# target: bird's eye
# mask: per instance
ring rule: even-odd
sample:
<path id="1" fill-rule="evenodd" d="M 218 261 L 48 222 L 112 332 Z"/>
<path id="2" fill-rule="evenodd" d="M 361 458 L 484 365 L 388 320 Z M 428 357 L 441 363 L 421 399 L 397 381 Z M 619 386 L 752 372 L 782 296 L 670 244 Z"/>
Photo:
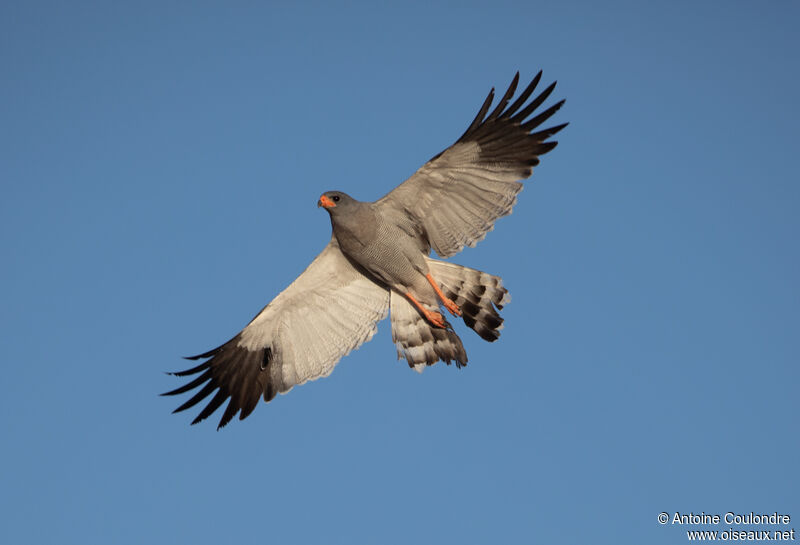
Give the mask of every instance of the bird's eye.
<path id="1" fill-rule="evenodd" d="M 339 202 L 340 198 L 338 195 L 334 195 L 332 198 L 333 201 L 335 202 Z"/>

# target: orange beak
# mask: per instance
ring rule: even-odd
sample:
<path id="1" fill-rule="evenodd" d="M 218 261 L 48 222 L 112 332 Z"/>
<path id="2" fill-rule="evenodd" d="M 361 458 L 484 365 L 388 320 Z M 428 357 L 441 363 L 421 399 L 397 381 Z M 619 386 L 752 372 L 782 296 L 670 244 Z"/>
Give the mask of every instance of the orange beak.
<path id="1" fill-rule="evenodd" d="M 318 202 L 318 206 L 321 206 L 327 208 L 331 208 L 336 206 L 336 204 L 330 199 L 324 195 L 322 195 L 319 200 Z"/>

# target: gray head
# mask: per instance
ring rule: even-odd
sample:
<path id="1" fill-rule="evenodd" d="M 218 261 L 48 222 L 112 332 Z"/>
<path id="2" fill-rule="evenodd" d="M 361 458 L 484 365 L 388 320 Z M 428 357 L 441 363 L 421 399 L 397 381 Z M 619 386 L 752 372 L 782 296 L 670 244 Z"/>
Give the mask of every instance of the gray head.
<path id="1" fill-rule="evenodd" d="M 354 199 L 345 193 L 338 191 L 328 191 L 321 196 L 318 202 L 318 207 L 323 207 L 333 216 L 353 210 L 360 202 Z"/>

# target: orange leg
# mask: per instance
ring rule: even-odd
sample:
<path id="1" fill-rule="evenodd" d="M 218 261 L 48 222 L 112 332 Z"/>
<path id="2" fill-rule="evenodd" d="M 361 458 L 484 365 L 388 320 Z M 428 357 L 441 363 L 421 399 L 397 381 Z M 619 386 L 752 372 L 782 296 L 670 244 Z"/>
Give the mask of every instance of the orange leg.
<path id="1" fill-rule="evenodd" d="M 443 303 L 449 312 L 455 316 L 461 316 L 461 311 L 459 307 L 451 300 L 444 295 L 437 283 L 434 279 L 430 273 L 425 276 L 434 289 L 436 293 Z"/>
<path id="2" fill-rule="evenodd" d="M 442 315 L 438 312 L 428 310 L 423 307 L 416 299 L 411 293 L 406 293 L 406 296 L 423 314 L 427 320 L 437 327 L 442 328 L 446 328 L 446 324 L 444 319 Z"/>

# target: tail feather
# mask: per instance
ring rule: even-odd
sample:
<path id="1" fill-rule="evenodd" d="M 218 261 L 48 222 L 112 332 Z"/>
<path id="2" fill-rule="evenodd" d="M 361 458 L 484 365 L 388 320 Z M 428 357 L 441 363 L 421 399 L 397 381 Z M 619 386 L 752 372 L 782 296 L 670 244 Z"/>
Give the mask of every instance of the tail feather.
<path id="1" fill-rule="evenodd" d="M 497 311 L 510 302 L 510 297 L 500 278 L 477 270 L 442 261 L 426 258 L 432 276 L 439 283 L 444 295 L 459 306 L 465 323 L 486 341 L 493 342 L 499 338 L 504 322 Z M 467 364 L 467 355 L 460 339 L 446 321 L 446 328 L 438 328 L 430 324 L 422 315 L 404 296 L 392 291 L 391 296 L 391 316 L 392 338 L 397 347 L 398 359 L 406 359 L 410 367 L 420 372 L 427 366 L 442 360 L 449 365 L 454 360 L 458 368 Z M 438 307 L 424 305 L 428 310 L 439 311 Z"/>
<path id="2" fill-rule="evenodd" d="M 445 295 L 452 300 L 461 308 L 463 318 L 466 324 L 485 340 L 492 342 L 499 338 L 503 320 L 497 311 L 510 302 L 510 296 L 504 287 L 500 278 L 480 271 L 451 263 L 427 258 L 427 263 L 432 275 L 440 284 Z"/>
<path id="3" fill-rule="evenodd" d="M 421 372 L 426 365 L 431 365 L 441 360 L 448 364 L 454 361 L 459 368 L 467 364 L 468 359 L 461 340 L 447 322 L 447 328 L 439 328 L 432 326 L 406 298 L 393 291 L 391 295 L 391 316 L 392 338 L 397 347 L 398 359 L 406 359 L 410 367 Z M 430 308 L 430 310 L 438 310 L 438 308 Z"/>

